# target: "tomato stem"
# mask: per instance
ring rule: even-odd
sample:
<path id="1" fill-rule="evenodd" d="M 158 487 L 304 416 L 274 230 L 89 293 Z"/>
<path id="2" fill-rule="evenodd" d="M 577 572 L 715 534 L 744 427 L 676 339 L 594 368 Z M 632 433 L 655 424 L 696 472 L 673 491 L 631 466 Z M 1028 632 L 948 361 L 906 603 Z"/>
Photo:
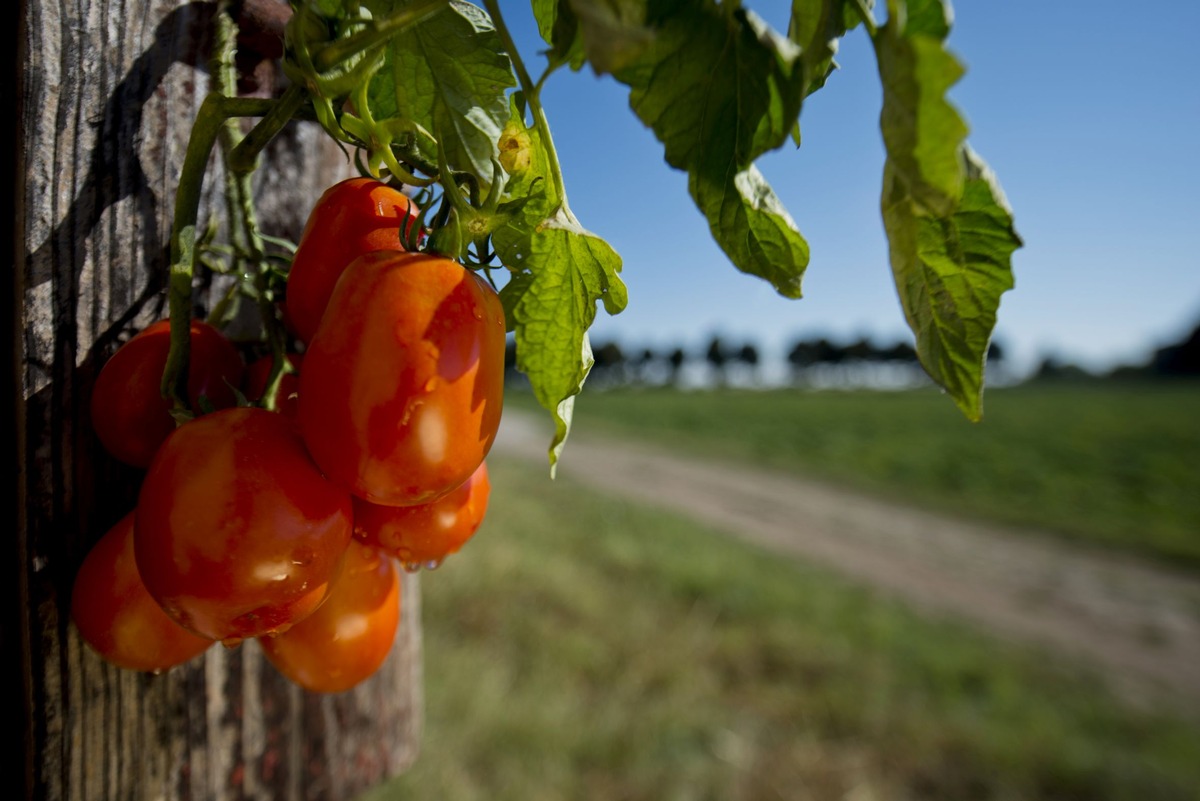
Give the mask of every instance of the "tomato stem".
<path id="1" fill-rule="evenodd" d="M 497 0 L 484 0 L 484 4 L 491 17 L 498 33 L 511 60 L 527 102 L 536 128 L 541 138 L 546 151 L 553 186 L 563 210 L 570 219 L 575 220 L 568 205 L 562 172 L 545 113 L 540 102 L 540 84 L 535 84 L 521 58 L 514 41 L 503 19 Z"/>
<path id="2" fill-rule="evenodd" d="M 238 173 L 248 173 L 255 169 L 257 157 L 261 152 L 297 114 L 308 99 L 307 93 L 299 84 L 291 84 L 271 109 L 233 149 L 228 156 L 226 166 L 231 170 Z"/>
<path id="3" fill-rule="evenodd" d="M 168 280 L 168 301 L 171 343 L 160 387 L 163 397 L 170 399 L 177 420 L 190 415 L 188 400 L 188 367 L 190 356 L 190 323 L 192 311 L 192 287 L 197 256 L 197 222 L 201 195 L 209 157 L 218 140 L 227 140 L 235 145 L 242 138 L 235 117 L 267 117 L 279 105 L 277 101 L 253 98 L 239 98 L 231 96 L 236 91 L 236 73 L 233 65 L 237 30 L 228 10 L 228 2 L 221 2 L 215 19 L 214 52 L 211 71 L 214 85 L 199 109 L 188 141 L 176 195 L 170 247 L 170 262 Z M 226 196 L 231 208 L 230 236 L 243 252 L 262 254 L 262 244 L 256 229 L 248 173 L 239 176 L 242 186 L 235 181 L 231 170 L 227 170 Z M 241 225 L 233 225 L 233 219 L 241 219 Z"/>

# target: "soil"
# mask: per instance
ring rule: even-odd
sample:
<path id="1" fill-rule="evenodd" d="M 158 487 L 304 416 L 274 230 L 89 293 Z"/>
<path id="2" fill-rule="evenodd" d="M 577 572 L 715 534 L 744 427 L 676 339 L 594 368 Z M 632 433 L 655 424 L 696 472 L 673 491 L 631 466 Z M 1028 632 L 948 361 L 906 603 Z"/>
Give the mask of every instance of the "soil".
<path id="1" fill-rule="evenodd" d="M 1047 657 L 1100 675 L 1120 696 L 1139 705 L 1170 708 L 1200 717 L 1200 577 L 1119 554 L 1090 548 L 1050 535 L 939 515 L 788 474 L 705 459 L 639 443 L 599 439 L 575 431 L 559 470 L 560 478 L 683 514 L 773 551 L 824 566 L 932 615 L 962 620 L 1007 639 L 1040 647 Z M 496 453 L 545 462 L 551 430 L 539 419 L 509 409 L 495 447 Z"/>

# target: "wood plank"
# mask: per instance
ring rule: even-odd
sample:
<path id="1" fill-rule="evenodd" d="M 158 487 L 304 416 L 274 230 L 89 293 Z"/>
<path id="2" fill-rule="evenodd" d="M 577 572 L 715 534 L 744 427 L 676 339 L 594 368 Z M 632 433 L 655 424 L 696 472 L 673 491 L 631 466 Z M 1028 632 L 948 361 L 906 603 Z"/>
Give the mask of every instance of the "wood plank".
<path id="1" fill-rule="evenodd" d="M 17 435 L 17 538 L 11 549 L 18 613 L 0 617 L 0 643 L 20 653 L 25 718 L 14 728 L 25 743 L 24 760 L 5 765 L 26 797 L 56 799 L 343 799 L 405 769 L 415 759 L 420 723 L 420 645 L 418 581 L 406 575 L 401 632 L 383 672 L 355 691 L 335 696 L 310 696 L 279 678 L 253 642 L 230 652 L 220 647 L 160 677 L 110 668 L 88 649 L 68 622 L 72 576 L 92 543 L 134 504 L 141 473 L 107 457 L 91 430 L 88 411 L 89 390 L 100 366 L 130 334 L 165 314 L 163 290 L 174 189 L 192 119 L 209 84 L 204 64 L 212 4 L 154 0 L 28 0 L 18 37 L 21 54 L 16 79 L 22 106 L 15 175 L 15 281 L 7 307 L 14 311 L 16 404 L 9 415 Z M 265 232 L 297 238 L 309 208 L 325 187 L 351 172 L 345 158 L 313 125 L 297 125 L 270 148 L 256 187 Z M 202 212 L 218 209 L 219 176 L 212 172 Z"/>

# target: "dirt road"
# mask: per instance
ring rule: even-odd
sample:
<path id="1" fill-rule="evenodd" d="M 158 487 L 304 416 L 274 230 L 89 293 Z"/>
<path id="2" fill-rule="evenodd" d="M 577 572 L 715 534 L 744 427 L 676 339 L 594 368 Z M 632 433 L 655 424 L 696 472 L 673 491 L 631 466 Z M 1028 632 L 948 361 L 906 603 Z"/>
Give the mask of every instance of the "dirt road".
<path id="1" fill-rule="evenodd" d="M 609 444 L 579 432 L 572 435 L 559 477 L 687 515 L 772 550 L 826 566 L 931 613 L 967 620 L 1007 638 L 1044 647 L 1049 655 L 1076 659 L 1105 677 L 1119 694 L 1136 702 L 1169 705 L 1200 715 L 1200 579 L 1112 554 L 1094 551 L 1055 539 L 932 514 L 786 474 L 724 464 L 634 443 Z M 507 409 L 495 452 L 544 462 L 550 428 L 540 420 Z"/>

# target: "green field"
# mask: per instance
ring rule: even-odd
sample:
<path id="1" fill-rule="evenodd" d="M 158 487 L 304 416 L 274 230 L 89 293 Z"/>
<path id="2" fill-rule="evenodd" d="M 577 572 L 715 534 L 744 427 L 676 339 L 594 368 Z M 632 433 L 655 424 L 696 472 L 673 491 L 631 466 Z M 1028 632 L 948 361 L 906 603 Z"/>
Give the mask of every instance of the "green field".
<path id="1" fill-rule="evenodd" d="M 1194 800 L 1200 783 L 1200 726 L 1129 710 L 1109 698 L 1098 682 L 1035 652 L 999 643 L 959 625 L 929 621 L 828 574 L 776 557 L 671 515 L 610 499 L 561 479 L 551 483 L 541 467 L 492 459 L 493 494 L 487 522 L 467 548 L 423 580 L 426 710 L 422 755 L 410 773 L 368 794 L 368 800 L 499 801 L 757 799 L 1069 799 Z"/>
<path id="2" fill-rule="evenodd" d="M 1200 382 L 1133 384 L 1093 382 L 989 390 L 983 423 L 967 423 L 949 399 L 933 390 L 894 392 L 711 391 L 627 390 L 585 393 L 576 404 L 575 431 L 579 436 L 619 435 L 660 442 L 678 449 L 831 479 L 923 506 L 1046 530 L 1200 569 Z M 533 399 L 510 392 L 514 406 L 533 408 Z"/>

